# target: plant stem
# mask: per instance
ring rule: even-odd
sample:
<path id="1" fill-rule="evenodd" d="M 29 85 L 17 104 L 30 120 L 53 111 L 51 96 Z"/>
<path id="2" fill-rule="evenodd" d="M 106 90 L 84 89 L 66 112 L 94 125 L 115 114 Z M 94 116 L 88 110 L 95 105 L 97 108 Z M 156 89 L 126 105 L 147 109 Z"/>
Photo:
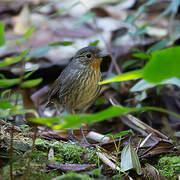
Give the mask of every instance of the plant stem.
<path id="1" fill-rule="evenodd" d="M 35 125 L 34 128 L 34 132 L 32 140 L 32 143 L 31 154 L 33 154 L 35 146 L 35 141 L 37 136 L 38 128 L 37 130 L 37 125 Z M 25 180 L 28 173 L 29 173 L 30 169 L 31 157 L 29 157 L 27 167 L 22 178 L 22 180 Z"/>
<path id="2" fill-rule="evenodd" d="M 10 179 L 13 180 L 14 179 L 13 176 L 13 139 L 14 133 L 13 135 L 14 131 L 14 124 L 12 123 L 11 131 L 10 138 Z"/>

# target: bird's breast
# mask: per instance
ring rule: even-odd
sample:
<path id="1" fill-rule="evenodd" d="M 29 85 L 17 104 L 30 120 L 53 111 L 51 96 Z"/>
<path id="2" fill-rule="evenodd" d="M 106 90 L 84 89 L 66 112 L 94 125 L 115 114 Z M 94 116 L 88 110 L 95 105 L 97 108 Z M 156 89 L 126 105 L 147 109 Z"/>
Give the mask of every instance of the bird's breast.
<path id="1" fill-rule="evenodd" d="M 71 85 L 72 85 L 72 88 L 69 94 L 66 95 L 66 104 L 69 108 L 74 109 L 80 109 L 84 108 L 87 104 L 95 99 L 96 98 L 100 91 L 100 87 L 98 84 L 98 83 L 101 79 L 101 74 L 100 69 L 98 69 L 95 71 L 91 69 L 87 68 L 88 69 L 84 68 L 83 71 L 81 68 L 81 73 L 77 73 L 75 78 Z"/>

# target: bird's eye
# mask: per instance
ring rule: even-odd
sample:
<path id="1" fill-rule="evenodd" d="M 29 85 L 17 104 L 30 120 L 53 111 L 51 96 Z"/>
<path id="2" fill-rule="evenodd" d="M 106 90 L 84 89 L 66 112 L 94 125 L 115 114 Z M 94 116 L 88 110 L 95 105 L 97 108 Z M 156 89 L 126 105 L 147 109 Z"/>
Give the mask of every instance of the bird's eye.
<path id="1" fill-rule="evenodd" d="M 91 58 L 92 55 L 89 53 L 87 54 L 86 55 L 87 58 Z"/>

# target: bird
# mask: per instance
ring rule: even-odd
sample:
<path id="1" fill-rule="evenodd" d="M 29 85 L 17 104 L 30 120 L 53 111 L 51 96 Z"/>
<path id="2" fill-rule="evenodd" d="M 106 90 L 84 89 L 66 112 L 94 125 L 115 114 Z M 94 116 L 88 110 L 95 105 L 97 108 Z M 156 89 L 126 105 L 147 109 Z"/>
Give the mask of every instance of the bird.
<path id="1" fill-rule="evenodd" d="M 86 109 L 93 103 L 100 93 L 102 87 L 97 83 L 102 80 L 102 76 L 100 68 L 103 58 L 110 55 L 107 51 L 101 51 L 98 47 L 94 46 L 88 46 L 79 50 L 74 56 L 70 62 L 61 73 L 55 81 L 52 86 L 48 94 L 48 102 L 53 102 L 59 107 L 63 107 L 68 113 L 73 114 L 81 112 L 85 112 Z"/>

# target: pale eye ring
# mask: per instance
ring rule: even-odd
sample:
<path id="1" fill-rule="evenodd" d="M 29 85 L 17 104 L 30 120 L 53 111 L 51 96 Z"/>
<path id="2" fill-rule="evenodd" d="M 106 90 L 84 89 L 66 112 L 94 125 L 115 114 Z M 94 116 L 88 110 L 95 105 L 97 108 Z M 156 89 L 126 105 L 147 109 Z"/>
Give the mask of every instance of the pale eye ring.
<path id="1" fill-rule="evenodd" d="M 93 56 L 89 53 L 87 53 L 86 56 L 87 58 L 91 58 Z"/>

